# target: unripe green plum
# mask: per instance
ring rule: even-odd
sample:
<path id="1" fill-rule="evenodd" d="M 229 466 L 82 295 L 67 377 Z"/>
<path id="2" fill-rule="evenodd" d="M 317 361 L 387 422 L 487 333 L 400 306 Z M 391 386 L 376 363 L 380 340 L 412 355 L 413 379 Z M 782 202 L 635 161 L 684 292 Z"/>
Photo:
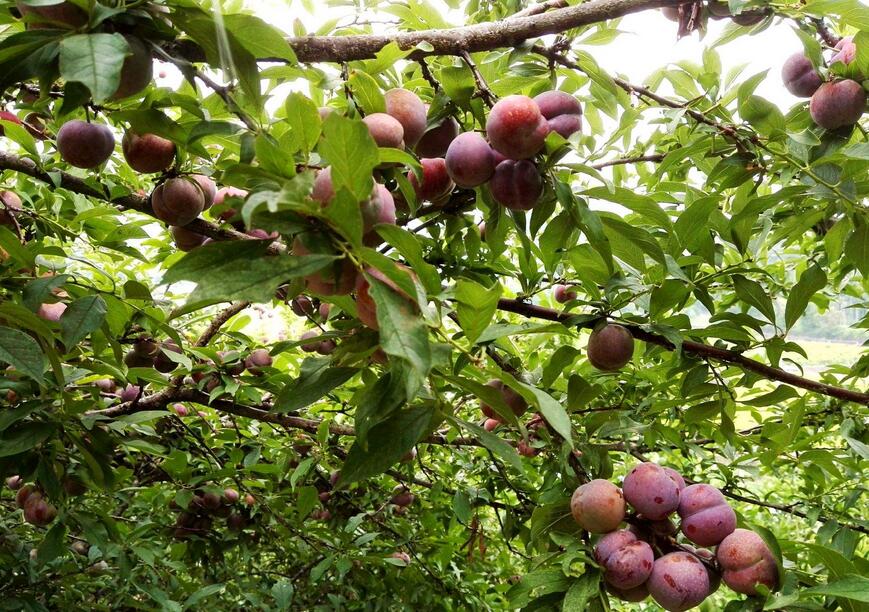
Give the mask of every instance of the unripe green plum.
<path id="1" fill-rule="evenodd" d="M 652 548 L 645 542 L 638 540 L 633 533 L 627 530 L 619 530 L 604 535 L 599 541 L 594 550 L 595 559 L 605 570 L 604 579 L 610 584 L 620 590 L 628 590 L 636 588 L 645 583 L 651 574 L 654 562 L 654 554 Z"/>
<path id="2" fill-rule="evenodd" d="M 420 162 L 422 169 L 422 181 L 418 180 L 414 172 L 408 172 L 407 177 L 420 201 L 437 201 L 451 192 L 455 185 L 448 174 L 445 158 L 421 158 Z"/>
<path id="3" fill-rule="evenodd" d="M 757 534 L 749 530 L 738 528 L 725 538 L 718 547 L 716 555 L 722 571 L 722 579 L 728 587 L 739 593 L 749 595 L 758 595 L 756 585 L 762 584 L 772 591 L 777 590 L 779 583 L 778 569 L 774 555 L 761 537 Z"/>
<path id="4" fill-rule="evenodd" d="M 403 149 L 405 145 L 404 140 L 404 130 L 402 124 L 396 119 L 390 115 L 385 113 L 373 113 L 362 119 L 378 147 L 387 147 Z"/>
<path id="5" fill-rule="evenodd" d="M 113 101 L 139 94 L 150 83 L 153 77 L 153 60 L 150 50 L 142 40 L 133 36 L 124 36 L 130 48 L 130 53 L 125 59 L 121 70 L 118 88 L 112 96 Z"/>
<path id="6" fill-rule="evenodd" d="M 57 134 L 56 144 L 62 158 L 67 163 L 75 167 L 86 169 L 95 168 L 108 160 L 114 150 L 115 140 L 111 131 L 107 126 L 79 120 L 72 120 L 63 124 Z"/>
<path id="7" fill-rule="evenodd" d="M 534 208 L 543 192 L 543 179 L 537 167 L 531 160 L 512 160 L 508 159 L 498 164 L 489 184 L 493 198 L 501 205 L 512 210 L 527 211 Z"/>
<path id="8" fill-rule="evenodd" d="M 460 129 L 460 125 L 453 116 L 448 116 L 439 124 L 426 131 L 416 146 L 416 153 L 421 158 L 433 158 L 444 157 L 451 142 L 459 135 Z"/>
<path id="9" fill-rule="evenodd" d="M 646 584 L 653 599 L 664 609 L 671 612 L 682 612 L 698 605 L 709 595 L 709 578 L 706 568 L 696 556 L 690 553 L 681 551 L 666 554 L 655 561 L 651 574 Z"/>
<path id="10" fill-rule="evenodd" d="M 570 505 L 573 518 L 583 529 L 592 533 L 607 533 L 618 528 L 625 516 L 625 501 L 622 490 L 607 480 L 595 479 L 578 487 L 572 495 Z"/>
<path id="11" fill-rule="evenodd" d="M 528 409 L 528 404 L 522 396 L 499 379 L 492 379 L 485 384 L 499 391 L 504 402 L 517 417 L 522 416 Z M 491 419 L 500 421 L 502 418 L 492 407 L 484 402 L 481 402 L 481 409 L 484 415 Z"/>
<path id="12" fill-rule="evenodd" d="M 122 140 L 122 152 L 129 166 L 138 172 L 145 173 L 152 173 L 161 172 L 169 168 L 175 159 L 176 147 L 172 141 L 153 134 L 144 134 L 140 135 L 128 130 Z"/>
<path id="13" fill-rule="evenodd" d="M 509 159 L 521 160 L 533 157 L 542 149 L 546 138 L 550 130 L 548 123 L 534 99 L 521 95 L 511 95 L 500 100 L 492 107 L 487 121 L 486 132 L 492 147 Z"/>
<path id="14" fill-rule="evenodd" d="M 425 132 L 427 121 L 427 114 L 425 106 L 416 94 L 406 89 L 396 88 L 385 92 L 386 113 L 394 118 L 402 125 L 404 144 L 409 148 L 413 148 L 419 141 Z"/>
<path id="15" fill-rule="evenodd" d="M 655 521 L 663 519 L 675 511 L 679 507 L 680 493 L 678 485 L 661 466 L 650 462 L 645 462 L 634 467 L 624 479 L 623 488 L 625 500 L 639 513 L 648 519 Z"/>
<path id="16" fill-rule="evenodd" d="M 608 324 L 593 331 L 587 345 L 587 356 L 591 364 L 596 368 L 603 371 L 616 371 L 622 368 L 631 360 L 634 350 L 634 340 L 629 330 L 622 326 L 615 324 Z"/>
<path id="17" fill-rule="evenodd" d="M 678 512 L 681 519 L 681 531 L 691 541 L 701 546 L 712 546 L 718 544 L 735 530 L 737 521 L 735 513 L 719 490 L 709 484 L 692 484 L 681 491 Z"/>
<path id="18" fill-rule="evenodd" d="M 861 84 L 849 79 L 823 83 L 812 95 L 809 106 L 811 117 L 817 125 L 828 130 L 834 130 L 856 124 L 859 120 L 866 108 L 866 93 Z"/>
<path id="19" fill-rule="evenodd" d="M 169 179 L 154 189 L 151 199 L 152 208 L 156 217 L 169 225 L 183 226 L 193 221 L 204 209 L 205 199 L 203 191 L 197 182 L 183 177 Z"/>
<path id="20" fill-rule="evenodd" d="M 782 67 L 782 79 L 786 89 L 793 95 L 799 97 L 810 97 L 815 93 L 822 83 L 821 77 L 809 59 L 802 53 L 798 52 L 790 56 L 784 63 Z"/>
<path id="21" fill-rule="evenodd" d="M 549 129 L 566 138 L 581 130 L 581 116 L 582 112 L 580 103 L 574 96 L 559 90 L 550 90 L 532 98 L 537 104 L 541 113 L 548 122 Z"/>
<path id="22" fill-rule="evenodd" d="M 206 236 L 186 229 L 180 226 L 170 226 L 170 233 L 173 239 L 175 246 L 181 251 L 188 252 L 200 246 L 204 243 Z"/>
<path id="23" fill-rule="evenodd" d="M 480 134 L 473 132 L 467 132 L 459 135 L 452 141 L 447 150 L 445 160 L 448 173 L 457 186 L 465 188 L 472 188 L 483 184 L 491 178 L 495 170 L 495 156 L 491 147 Z"/>

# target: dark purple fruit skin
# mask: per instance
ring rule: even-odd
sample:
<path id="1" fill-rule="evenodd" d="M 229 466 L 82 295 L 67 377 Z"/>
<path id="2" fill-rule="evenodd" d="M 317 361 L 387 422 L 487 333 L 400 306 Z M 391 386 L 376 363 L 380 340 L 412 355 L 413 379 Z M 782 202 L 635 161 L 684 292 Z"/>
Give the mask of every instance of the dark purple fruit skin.
<path id="1" fill-rule="evenodd" d="M 183 353 L 178 345 L 172 340 L 167 340 L 161 344 L 161 349 L 157 354 L 154 361 L 154 366 L 156 370 L 162 373 L 167 373 L 171 372 L 177 368 L 178 364 L 169 358 L 164 352 L 165 351 L 173 352 L 179 354 Z"/>
<path id="2" fill-rule="evenodd" d="M 152 207 L 156 217 L 169 225 L 183 226 L 193 221 L 204 209 L 205 197 L 202 189 L 196 181 L 181 177 L 172 178 L 155 188 L 151 198 Z"/>
<path id="3" fill-rule="evenodd" d="M 445 158 L 421 158 L 420 162 L 422 169 L 422 178 L 420 182 L 412 171 L 408 172 L 407 177 L 420 201 L 435 201 L 447 195 L 453 188 L 454 184 L 448 173 Z"/>
<path id="4" fill-rule="evenodd" d="M 634 349 L 634 340 L 629 330 L 617 324 L 609 324 L 592 332 L 587 345 L 587 355 L 589 360 L 594 367 L 603 371 L 617 371 L 626 365 L 632 358 Z"/>
<path id="5" fill-rule="evenodd" d="M 175 144 L 171 141 L 154 134 L 137 134 L 131 131 L 127 131 L 122 140 L 122 152 L 129 166 L 138 172 L 145 173 L 154 173 L 166 170 L 174 161 L 176 149 Z"/>
<path id="6" fill-rule="evenodd" d="M 645 583 L 652 571 L 654 560 L 654 553 L 648 543 L 639 540 L 632 532 L 624 530 L 609 533 L 602 537 L 595 548 L 594 552 L 595 558 L 605 569 L 604 579 L 619 590 L 627 590 L 634 589 Z"/>
<path id="7" fill-rule="evenodd" d="M 175 245 L 177 249 L 184 252 L 188 252 L 202 245 L 207 237 L 179 226 L 171 226 L 170 231 Z"/>
<path id="8" fill-rule="evenodd" d="M 495 172 L 490 181 L 490 187 L 494 200 L 508 209 L 520 211 L 527 211 L 534 208 L 543 192 L 543 179 L 535 164 L 528 160 L 505 160 L 496 167 Z"/>
<path id="9" fill-rule="evenodd" d="M 483 184 L 491 178 L 495 170 L 495 161 L 492 149 L 482 136 L 474 132 L 467 132 L 457 136 L 448 147 L 445 158 L 448 173 L 457 186 L 468 188 L 472 188 Z"/>
<path id="10" fill-rule="evenodd" d="M 138 94 L 150 83 L 153 77 L 153 61 L 150 50 L 141 39 L 133 36 L 124 36 L 132 53 L 125 58 L 121 71 L 119 85 L 112 97 L 113 100 L 117 100 Z"/>
<path id="11" fill-rule="evenodd" d="M 72 120 L 63 124 L 57 134 L 57 147 L 63 160 L 75 167 L 85 169 L 95 168 L 108 160 L 114 150 L 115 140 L 111 131 L 106 125 L 89 123 L 81 120 Z"/>
<path id="12" fill-rule="evenodd" d="M 579 101 L 573 96 L 565 92 L 557 90 L 551 90 L 535 96 L 534 100 L 538 105 L 542 114 L 548 121 L 550 130 L 556 132 L 563 137 L 567 138 L 574 133 L 581 130 L 581 107 Z"/>
<path id="13" fill-rule="evenodd" d="M 783 82 L 787 90 L 794 96 L 807 98 L 812 96 L 822 84 L 821 78 L 809 59 L 802 53 L 799 52 L 792 55 L 784 62 L 781 73 Z"/>
<path id="14" fill-rule="evenodd" d="M 834 130 L 856 124 L 865 110 L 867 94 L 861 85 L 855 81 L 847 79 L 839 81 L 823 83 L 814 93 L 811 98 L 809 107 L 812 118 L 817 125 L 828 130 Z"/>
<path id="15" fill-rule="evenodd" d="M 444 157 L 451 142 L 459 135 L 460 129 L 459 123 L 452 116 L 448 116 L 438 125 L 426 131 L 416 146 L 416 152 L 419 158 L 433 158 Z"/>

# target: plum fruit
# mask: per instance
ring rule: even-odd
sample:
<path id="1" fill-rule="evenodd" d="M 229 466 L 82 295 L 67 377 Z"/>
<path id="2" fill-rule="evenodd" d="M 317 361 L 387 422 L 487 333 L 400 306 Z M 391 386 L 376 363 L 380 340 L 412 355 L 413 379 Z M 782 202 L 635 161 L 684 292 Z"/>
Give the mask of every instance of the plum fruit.
<path id="1" fill-rule="evenodd" d="M 830 130 L 834 130 L 856 124 L 865 110 L 866 104 L 866 92 L 860 84 L 852 80 L 847 79 L 838 81 L 824 83 L 812 94 L 809 106 L 811 117 L 818 126 Z"/>
<path id="2" fill-rule="evenodd" d="M 271 356 L 267 350 L 262 348 L 253 350 L 245 359 L 244 364 L 247 370 L 253 374 L 260 374 L 263 372 L 262 368 L 271 366 L 273 361 Z"/>
<path id="3" fill-rule="evenodd" d="M 698 605 L 709 595 L 709 576 L 703 563 L 694 554 L 679 551 L 666 554 L 655 561 L 651 574 L 646 584 L 653 599 L 663 608 L 671 612 L 682 612 Z"/>
<path id="4" fill-rule="evenodd" d="M 74 167 L 86 169 L 95 168 L 108 160 L 114 150 L 115 140 L 111 130 L 105 125 L 90 123 L 80 120 L 72 120 L 63 124 L 57 134 L 57 148 L 63 160 Z"/>
<path id="5" fill-rule="evenodd" d="M 603 371 L 616 371 L 622 368 L 631 360 L 634 350 L 634 340 L 629 330 L 618 324 L 608 324 L 593 331 L 587 345 L 587 354 L 589 362 L 596 368 Z"/>
<path id="6" fill-rule="evenodd" d="M 403 126 L 403 136 L 404 144 L 409 148 L 413 148 L 419 141 L 425 132 L 427 123 L 427 112 L 424 104 L 416 94 L 406 89 L 396 88 L 385 92 L 386 113 L 398 121 Z"/>
<path id="7" fill-rule="evenodd" d="M 835 47 L 837 53 L 832 56 L 830 63 L 841 62 L 847 65 L 853 62 L 857 54 L 857 47 L 853 40 L 853 36 L 846 36 L 837 43 Z"/>
<path id="8" fill-rule="evenodd" d="M 186 252 L 190 251 L 202 245 L 206 238 L 205 236 L 178 226 L 170 226 L 170 233 L 173 239 L 175 246 L 180 250 Z"/>
<path id="9" fill-rule="evenodd" d="M 51 322 L 59 322 L 61 317 L 67 308 L 66 304 L 61 302 L 54 303 L 44 303 L 39 306 L 35 314 L 42 319 Z"/>
<path id="10" fill-rule="evenodd" d="M 519 95 L 511 95 L 500 100 L 492 107 L 487 121 L 486 132 L 492 147 L 508 159 L 520 160 L 532 157 L 540 151 L 550 130 L 548 122 L 535 101 L 527 96 Z"/>
<path id="11" fill-rule="evenodd" d="M 455 186 L 448 173 L 445 158 L 423 158 L 419 160 L 422 167 L 422 178 L 420 182 L 412 171 L 408 172 L 407 177 L 420 201 L 436 201 L 450 193 Z"/>
<path id="12" fill-rule="evenodd" d="M 578 487 L 574 492 L 570 502 L 571 512 L 574 519 L 583 529 L 592 533 L 607 533 L 616 529 L 625 518 L 625 500 L 622 490 L 607 480 L 595 479 Z"/>
<path id="13" fill-rule="evenodd" d="M 471 188 L 481 185 L 491 178 L 495 170 L 495 158 L 492 149 L 482 136 L 474 132 L 467 132 L 459 135 L 451 142 L 446 153 L 445 160 L 448 173 L 456 185 L 465 188 Z"/>
<path id="14" fill-rule="evenodd" d="M 798 52 L 790 56 L 783 64 L 781 73 L 782 79 L 786 89 L 794 96 L 807 98 L 812 96 L 822 83 L 821 77 L 809 59 L 802 53 Z"/>
<path id="15" fill-rule="evenodd" d="M 360 321 L 373 330 L 379 330 L 376 304 L 369 292 L 370 282 L 366 276 L 359 274 L 356 284 L 356 298 L 357 314 Z M 374 279 L 374 281 L 386 286 L 395 293 L 404 298 L 409 309 L 416 309 L 415 300 L 406 294 L 395 282 L 380 271 L 374 268 L 368 268 L 365 272 Z M 404 270 L 412 275 L 408 268 L 398 265 Z"/>
<path id="16" fill-rule="evenodd" d="M 553 299 L 559 303 L 566 303 L 571 301 L 577 299 L 577 293 L 572 286 L 560 284 L 553 287 Z"/>
<path id="17" fill-rule="evenodd" d="M 565 92 L 557 90 L 551 90 L 538 95 L 532 99 L 537 103 L 541 113 L 548 122 L 549 129 L 566 138 L 581 130 L 581 117 L 582 111 L 579 101 L 573 96 Z"/>
<path id="18" fill-rule="evenodd" d="M 628 590 L 636 588 L 646 582 L 650 575 L 654 564 L 654 552 L 647 542 L 638 540 L 635 534 L 627 530 L 619 530 L 604 535 L 599 541 L 594 550 L 595 559 L 605 569 L 604 578 L 609 584 L 621 590 Z"/>
<path id="19" fill-rule="evenodd" d="M 205 175 L 198 174 L 194 174 L 189 176 L 199 185 L 203 192 L 205 201 L 204 210 L 208 209 L 214 204 L 217 193 L 216 186 L 213 180 Z"/>
<path id="20" fill-rule="evenodd" d="M 122 140 L 122 152 L 129 166 L 138 172 L 145 173 L 154 173 L 163 171 L 169 168 L 175 159 L 176 146 L 172 141 L 153 134 L 137 134 L 131 131 L 127 131 Z"/>
<path id="21" fill-rule="evenodd" d="M 646 518 L 655 521 L 664 519 L 679 507 L 680 493 L 678 485 L 661 466 L 650 462 L 645 462 L 634 467 L 626 476 L 623 484 L 624 498 L 635 510 Z"/>
<path id="22" fill-rule="evenodd" d="M 498 164 L 489 184 L 494 200 L 503 206 L 512 210 L 523 211 L 531 210 L 538 202 L 543 191 L 543 180 L 537 167 L 531 160 L 506 160 Z"/>
<path id="23" fill-rule="evenodd" d="M 17 211 L 21 211 L 23 207 L 22 200 L 15 192 L 3 189 L 0 193 L 0 225 L 15 229 L 16 226 L 15 217 L 17 217 Z"/>
<path id="24" fill-rule="evenodd" d="M 756 585 L 762 584 L 771 590 L 776 590 L 779 580 L 777 564 L 774 555 L 761 537 L 756 533 L 745 529 L 737 528 L 720 543 L 716 555 L 722 571 L 722 578 L 725 584 L 733 590 L 741 594 L 752 595 L 759 594 Z"/>
<path id="25" fill-rule="evenodd" d="M 307 288 L 315 293 L 328 296 L 335 295 L 345 295 L 351 293 L 356 283 L 357 271 L 349 259 L 343 258 L 337 260 L 318 271 L 304 277 Z M 302 256 L 312 254 L 335 254 L 327 240 L 317 234 L 307 233 L 298 235 L 294 239 L 292 251 L 295 256 Z"/>
<path id="26" fill-rule="evenodd" d="M 711 485 L 701 483 L 691 485 L 682 490 L 677 511 L 681 519 L 681 531 L 691 541 L 701 546 L 711 546 L 719 544 L 724 538 L 732 533 L 736 527 L 736 515 L 719 490 Z"/>
<path id="27" fill-rule="evenodd" d="M 167 356 L 169 352 L 178 354 L 182 354 L 182 351 L 175 341 L 170 339 L 162 343 L 156 353 L 154 360 L 154 368 L 161 373 L 168 373 L 173 371 L 177 368 L 178 364 Z"/>
<path id="28" fill-rule="evenodd" d="M 485 384 L 499 391 L 504 402 L 517 417 L 521 416 L 528 410 L 528 404 L 522 396 L 500 380 L 496 379 L 492 379 Z M 492 407 L 481 401 L 481 409 L 484 415 L 488 418 L 500 421 L 502 418 Z"/>
<path id="29" fill-rule="evenodd" d="M 157 218 L 169 225 L 183 226 L 194 220 L 204 210 L 205 198 L 203 191 L 198 182 L 184 177 L 178 177 L 169 179 L 155 188 L 151 197 L 151 202 L 154 213 Z"/>
<path id="30" fill-rule="evenodd" d="M 124 36 L 130 48 L 130 53 L 125 59 L 121 70 L 118 88 L 112 96 L 114 100 L 125 98 L 140 93 L 151 81 L 153 77 L 153 61 L 150 50 L 142 40 L 133 36 Z"/>
<path id="31" fill-rule="evenodd" d="M 390 115 L 385 113 L 373 113 L 363 118 L 363 122 L 365 123 L 373 139 L 378 147 L 387 147 L 403 149 L 405 145 L 404 140 L 404 130 L 402 124 L 396 119 Z"/>
<path id="32" fill-rule="evenodd" d="M 460 129 L 460 125 L 453 116 L 448 116 L 437 125 L 426 131 L 416 146 L 416 152 L 419 158 L 435 158 L 445 156 L 447 150 L 451 142 L 459 135 Z"/>

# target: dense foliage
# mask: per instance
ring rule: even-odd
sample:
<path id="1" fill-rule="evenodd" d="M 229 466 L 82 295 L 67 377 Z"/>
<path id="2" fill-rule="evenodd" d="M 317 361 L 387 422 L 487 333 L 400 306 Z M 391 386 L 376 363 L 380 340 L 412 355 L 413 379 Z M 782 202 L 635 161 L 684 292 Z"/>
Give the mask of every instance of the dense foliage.
<path id="1" fill-rule="evenodd" d="M 683 609 L 698 602 L 704 610 L 860 610 L 869 605 L 869 394 L 869 354 L 861 347 L 808 369 L 803 337 L 865 341 L 869 320 L 869 144 L 865 116 L 869 69 L 869 10 L 857 0 L 686 2 L 639 0 L 446 2 L 465 22 L 451 23 L 424 0 L 355 2 L 350 19 L 325 22 L 320 32 L 282 32 L 265 13 L 185 0 L 21 0 L 0 10 L 0 170 L 0 363 L 0 475 L 0 606 L 4 609 L 505 609 L 622 610 Z M 700 57 L 658 69 L 639 85 L 600 69 L 594 57 L 623 43 L 618 18 L 663 7 L 673 36 L 701 36 L 709 19 L 728 23 Z M 792 27 L 795 55 L 778 75 L 721 69 L 725 45 L 773 27 Z M 803 97 L 784 110 L 755 93 L 765 80 Z M 663 565 L 690 566 L 704 567 L 674 586 Z M 627 590 L 649 588 L 655 598 L 629 604 Z M 660 524 L 678 513 L 683 535 Z M 648 566 L 640 579 L 617 563 Z"/>

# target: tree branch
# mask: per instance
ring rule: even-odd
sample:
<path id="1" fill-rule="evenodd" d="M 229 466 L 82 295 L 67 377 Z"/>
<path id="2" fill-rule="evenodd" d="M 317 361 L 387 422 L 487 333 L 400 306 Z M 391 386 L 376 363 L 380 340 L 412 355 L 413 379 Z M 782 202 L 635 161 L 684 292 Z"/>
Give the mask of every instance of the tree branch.
<path id="1" fill-rule="evenodd" d="M 590 167 L 598 170 L 612 166 L 622 165 L 645 162 L 652 162 L 657 163 L 663 161 L 665 154 L 653 154 L 649 155 L 629 158 L 621 158 L 595 164 Z"/>
<path id="2" fill-rule="evenodd" d="M 762 363 L 744 356 L 739 352 L 712 346 L 697 341 L 683 340 L 681 350 L 706 358 L 740 366 L 742 369 L 756 373 L 766 378 L 824 395 L 869 406 L 869 394 L 811 380 Z M 538 306 L 513 299 L 500 299 L 498 303 L 499 309 L 531 318 L 535 318 L 564 323 L 584 328 L 593 328 L 597 321 L 590 321 L 578 324 L 571 321 L 574 315 Z M 636 325 L 625 325 L 636 339 L 671 350 L 676 350 L 675 345 L 665 337 L 646 331 Z"/>

